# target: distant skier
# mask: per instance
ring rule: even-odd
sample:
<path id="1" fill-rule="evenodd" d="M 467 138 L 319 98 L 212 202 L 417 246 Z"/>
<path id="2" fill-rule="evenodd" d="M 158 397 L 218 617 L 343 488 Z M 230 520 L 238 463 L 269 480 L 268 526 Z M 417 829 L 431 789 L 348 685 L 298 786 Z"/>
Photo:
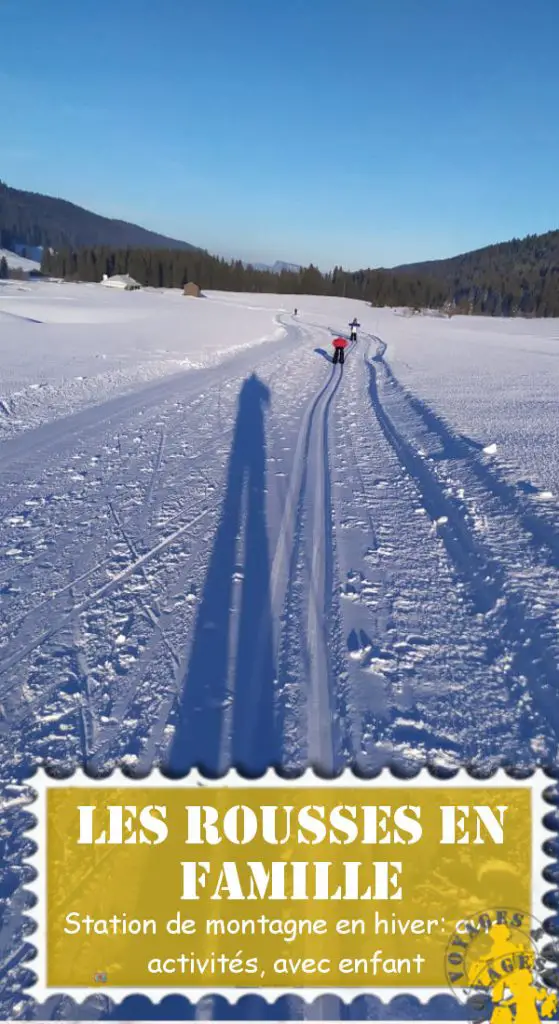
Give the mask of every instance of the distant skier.
<path id="1" fill-rule="evenodd" d="M 345 349 L 348 343 L 346 339 L 341 337 L 336 337 L 332 342 L 334 349 L 333 364 L 337 364 L 339 362 L 343 366 L 345 359 Z"/>
<path id="2" fill-rule="evenodd" d="M 297 316 L 298 312 L 298 310 L 296 307 L 294 310 L 294 316 Z"/>
<path id="3" fill-rule="evenodd" d="M 350 331 L 350 338 L 352 342 L 357 340 L 357 328 L 361 326 L 355 317 L 352 322 L 349 323 Z"/>

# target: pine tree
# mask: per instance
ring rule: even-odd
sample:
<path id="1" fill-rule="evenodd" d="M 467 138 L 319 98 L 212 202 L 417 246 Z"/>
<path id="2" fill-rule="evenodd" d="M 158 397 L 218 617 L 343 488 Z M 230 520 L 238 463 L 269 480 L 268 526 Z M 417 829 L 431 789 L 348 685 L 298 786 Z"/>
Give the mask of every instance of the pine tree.
<path id="1" fill-rule="evenodd" d="M 9 270 L 7 261 L 4 255 L 0 260 L 0 279 L 7 279 L 9 275 Z"/>

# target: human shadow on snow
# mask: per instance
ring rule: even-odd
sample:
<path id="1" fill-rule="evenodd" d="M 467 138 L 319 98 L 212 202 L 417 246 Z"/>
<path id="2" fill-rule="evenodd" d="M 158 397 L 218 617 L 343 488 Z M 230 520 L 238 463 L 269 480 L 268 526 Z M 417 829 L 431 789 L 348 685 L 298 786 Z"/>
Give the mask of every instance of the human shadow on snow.
<path id="1" fill-rule="evenodd" d="M 441 448 L 438 459 L 465 459 L 482 486 L 500 501 L 507 513 L 514 515 L 538 553 L 555 569 L 559 569 L 559 517 L 553 508 L 538 510 L 526 501 L 541 491 L 528 481 L 510 482 L 495 469 L 477 456 L 483 456 L 483 445 L 463 434 L 455 434 L 440 415 L 435 412 L 426 402 L 406 390 L 385 360 L 381 359 L 385 374 L 392 385 L 404 398 L 426 427 L 439 441 Z M 431 456 L 431 461 L 438 461 L 436 456 Z"/>
<path id="2" fill-rule="evenodd" d="M 194 766 L 213 777 L 233 767 L 248 776 L 258 775 L 277 762 L 280 744 L 274 712 L 274 688 L 275 672 L 270 591 L 270 563 L 266 519 L 266 459 L 265 410 L 270 400 L 269 390 L 254 373 L 242 384 L 227 472 L 225 494 L 198 612 L 188 667 L 183 682 L 174 736 L 163 770 L 171 776 L 182 775 Z M 236 636 L 230 636 L 233 605 L 238 605 Z"/>
<path id="3" fill-rule="evenodd" d="M 507 659 L 508 665 L 503 677 L 514 701 L 524 696 L 524 682 L 529 686 L 535 707 L 548 730 L 547 741 L 553 745 L 554 757 L 559 734 L 559 711 L 557 697 L 559 686 L 559 672 L 551 640 L 557 628 L 552 614 L 541 612 L 534 616 L 530 600 L 520 589 L 507 586 L 507 567 L 471 526 L 463 502 L 451 493 L 405 435 L 400 432 L 381 401 L 378 388 L 376 367 L 372 361 L 368 364 L 370 401 L 382 431 L 421 494 L 423 506 L 430 516 L 476 613 L 490 618 L 491 629 L 485 644 L 485 658 L 488 665 Z M 470 464 L 481 482 L 496 496 L 500 497 L 509 512 L 515 513 L 525 529 L 531 525 L 535 533 L 550 544 L 546 559 L 552 564 L 559 555 L 552 547 L 553 538 L 551 529 L 544 534 L 545 523 L 534 523 L 535 517 L 523 511 L 508 484 L 492 474 L 488 468 L 472 459 Z M 418 399 L 406 394 L 410 406 L 421 415 L 424 425 L 438 436 L 448 451 L 459 446 L 459 440 L 433 411 Z M 533 735 L 533 712 L 525 711 L 520 726 L 523 737 L 530 741 Z M 381 358 L 387 378 L 397 387 L 402 387 Z"/>

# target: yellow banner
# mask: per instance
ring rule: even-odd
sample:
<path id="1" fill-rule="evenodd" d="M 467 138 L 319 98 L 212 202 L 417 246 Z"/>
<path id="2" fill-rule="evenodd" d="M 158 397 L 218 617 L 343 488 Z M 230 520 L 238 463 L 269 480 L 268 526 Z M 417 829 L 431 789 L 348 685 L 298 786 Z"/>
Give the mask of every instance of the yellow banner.
<path id="1" fill-rule="evenodd" d="M 139 781 L 132 786 L 55 787 L 46 791 L 47 986 L 59 989 L 104 986 L 130 989 L 161 988 L 322 988 L 448 988 L 449 966 L 459 963 L 448 944 L 482 914 L 509 908 L 529 913 L 532 901 L 532 808 L 529 788 L 429 786 L 292 786 L 144 786 Z"/>

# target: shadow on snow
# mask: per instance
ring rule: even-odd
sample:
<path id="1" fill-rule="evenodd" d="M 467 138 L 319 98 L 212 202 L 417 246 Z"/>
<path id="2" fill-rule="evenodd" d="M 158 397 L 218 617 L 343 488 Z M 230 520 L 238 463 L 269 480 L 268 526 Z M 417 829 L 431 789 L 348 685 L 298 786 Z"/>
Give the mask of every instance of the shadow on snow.
<path id="1" fill-rule="evenodd" d="M 315 348 L 314 351 L 315 353 L 320 355 L 324 357 L 328 362 L 332 363 L 333 360 L 331 354 L 328 353 L 325 349 L 321 348 Z"/>
<path id="2" fill-rule="evenodd" d="M 270 588 L 270 566 L 266 519 L 266 463 L 265 410 L 270 400 L 269 390 L 254 373 L 242 385 L 227 473 L 225 495 L 197 617 L 189 664 L 182 687 L 176 729 L 163 771 L 175 777 L 196 766 L 207 775 L 220 775 L 232 765 L 245 775 L 258 775 L 279 760 L 279 741 L 274 712 L 274 685 L 275 675 Z M 237 623 L 236 636 L 232 636 L 231 623 Z M 238 605 L 238 615 L 232 617 L 233 606 Z"/>

